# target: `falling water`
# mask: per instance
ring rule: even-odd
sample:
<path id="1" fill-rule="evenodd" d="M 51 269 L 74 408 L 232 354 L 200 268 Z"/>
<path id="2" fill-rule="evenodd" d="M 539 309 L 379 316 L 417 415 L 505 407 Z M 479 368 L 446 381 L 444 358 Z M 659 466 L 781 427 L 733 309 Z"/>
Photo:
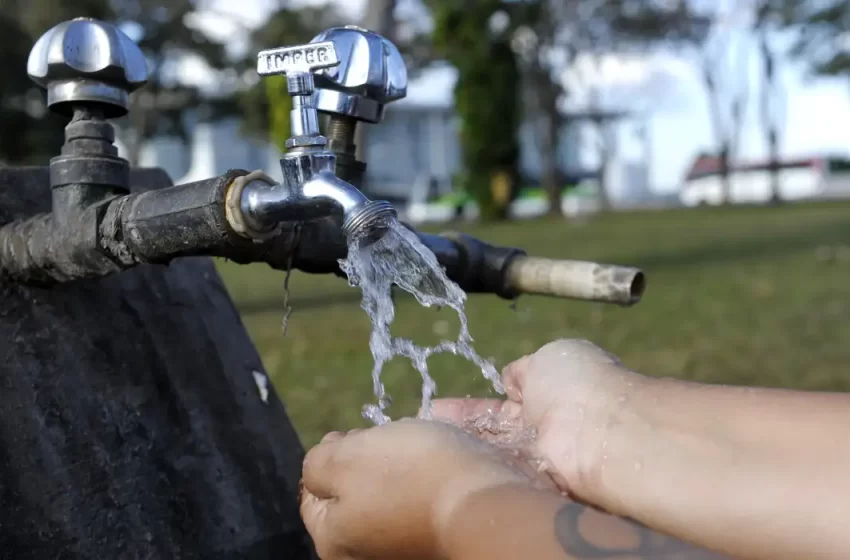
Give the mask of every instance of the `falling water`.
<path id="1" fill-rule="evenodd" d="M 480 357 L 471 346 L 473 340 L 469 333 L 464 307 L 466 293 L 447 277 L 432 251 L 422 244 L 416 234 L 392 219 L 382 237 L 371 243 L 364 243 L 362 238 L 352 240 L 349 245 L 347 258 L 340 261 L 342 269 L 347 275 L 351 285 L 362 289 L 362 307 L 370 317 L 372 326 L 370 346 L 374 361 L 372 376 L 377 404 L 364 406 L 363 416 L 379 426 L 391 420 L 383 411 L 392 403 L 380 378 L 384 365 L 395 356 L 406 356 L 422 376 L 422 400 L 421 415 L 427 419 L 430 415 L 430 404 L 437 387 L 429 373 L 427 361 L 430 356 L 439 353 L 450 353 L 464 357 L 478 366 L 497 392 L 504 393 L 498 373 L 492 363 Z M 461 321 L 457 340 L 441 342 L 434 346 L 418 346 L 410 340 L 390 335 L 390 328 L 395 312 L 391 291 L 394 284 L 413 294 L 420 304 L 427 307 L 436 306 L 453 308 Z"/>

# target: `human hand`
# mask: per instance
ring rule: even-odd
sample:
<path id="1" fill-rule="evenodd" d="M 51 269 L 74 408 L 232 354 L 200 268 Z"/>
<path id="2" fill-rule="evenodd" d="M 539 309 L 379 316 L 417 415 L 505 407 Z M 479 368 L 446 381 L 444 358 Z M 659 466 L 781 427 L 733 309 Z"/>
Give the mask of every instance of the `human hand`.
<path id="1" fill-rule="evenodd" d="M 301 514 L 322 560 L 389 559 L 419 559 L 444 557 L 443 543 L 449 518 L 464 500 L 480 491 L 504 485 L 535 485 L 532 475 L 495 447 L 451 425 L 441 422 L 406 419 L 364 430 L 354 430 L 346 434 L 332 432 L 307 453 L 304 462 L 301 501 Z"/>
<path id="2" fill-rule="evenodd" d="M 529 453 L 538 459 L 540 470 L 548 474 L 561 490 L 581 499 L 587 497 L 600 464 L 604 463 L 607 429 L 616 419 L 617 413 L 630 394 L 645 378 L 624 368 L 616 357 L 585 340 L 558 340 L 544 346 L 534 353 L 519 359 L 503 368 L 502 379 L 508 399 L 438 399 L 433 401 L 431 412 L 433 417 L 451 422 L 477 434 L 487 440 L 514 447 L 527 445 Z M 530 428 L 536 432 L 532 440 L 525 435 Z"/>

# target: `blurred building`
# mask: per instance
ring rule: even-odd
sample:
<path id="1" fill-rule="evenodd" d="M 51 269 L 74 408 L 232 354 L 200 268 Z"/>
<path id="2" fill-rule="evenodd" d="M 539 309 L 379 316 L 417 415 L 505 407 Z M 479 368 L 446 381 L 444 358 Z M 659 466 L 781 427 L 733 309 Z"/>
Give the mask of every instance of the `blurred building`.
<path id="1" fill-rule="evenodd" d="M 456 73 L 452 67 L 440 65 L 425 71 L 410 83 L 408 97 L 388 106 L 382 124 L 369 126 L 365 150 L 368 167 L 367 183 L 369 194 L 404 203 L 415 197 L 435 198 L 452 192 L 452 180 L 461 169 L 457 118 L 453 114 L 452 91 Z M 270 143 L 243 135 L 238 117 L 203 123 L 195 114 L 187 114 L 187 128 L 191 133 L 188 145 L 178 138 L 156 137 L 141 149 L 139 165 L 163 167 L 176 182 L 188 182 L 206 178 L 233 168 L 262 169 L 273 177 L 280 177 L 277 151 Z M 594 163 L 587 158 L 588 147 L 594 140 L 588 129 L 594 125 L 572 114 L 561 132 L 557 160 L 560 170 L 565 177 L 586 177 L 595 173 Z M 618 187 L 610 194 L 614 200 L 632 200 L 638 191 L 647 193 L 646 176 L 638 169 L 643 163 L 622 161 L 615 152 L 609 162 Z M 533 127 L 527 123 L 521 130 L 521 171 L 526 187 L 539 184 L 541 173 L 541 158 Z"/>
<path id="2" fill-rule="evenodd" d="M 727 193 L 720 158 L 710 154 L 700 154 L 695 159 L 685 179 L 679 194 L 680 201 L 684 206 L 719 205 L 728 202 L 735 204 L 764 204 L 770 202 L 775 194 L 783 201 L 794 201 L 850 197 L 850 160 L 843 157 L 824 157 L 781 159 L 775 163 L 778 175 L 778 193 L 774 193 L 773 166 L 770 161 L 732 162 L 728 170 L 729 192 Z"/>

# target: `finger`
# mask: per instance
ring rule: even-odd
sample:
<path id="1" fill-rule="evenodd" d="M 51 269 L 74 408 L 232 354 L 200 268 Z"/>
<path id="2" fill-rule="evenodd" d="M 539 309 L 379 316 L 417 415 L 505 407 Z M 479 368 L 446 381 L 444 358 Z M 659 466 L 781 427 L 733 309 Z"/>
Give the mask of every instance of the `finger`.
<path id="1" fill-rule="evenodd" d="M 543 346 L 537 353 L 542 357 L 556 357 L 567 362 L 582 362 L 596 364 L 612 365 L 622 367 L 622 364 L 616 356 L 593 343 L 584 339 L 559 339 Z"/>
<path id="2" fill-rule="evenodd" d="M 346 436 L 353 436 L 358 434 L 364 431 L 362 428 L 354 428 L 356 429 L 352 429 L 347 432 Z"/>
<path id="3" fill-rule="evenodd" d="M 528 355 L 521 358 L 505 366 L 502 372 L 501 379 L 508 399 L 515 402 L 522 403 L 523 390 L 529 369 L 532 356 Z"/>
<path id="4" fill-rule="evenodd" d="M 431 410 L 432 418 L 457 425 L 462 425 L 466 422 L 486 414 L 499 414 L 505 401 L 497 399 L 448 398 L 446 399 L 436 399 L 431 402 Z"/>
<path id="5" fill-rule="evenodd" d="M 332 551 L 331 532 L 328 526 L 328 511 L 332 504 L 329 500 L 319 498 L 308 491 L 304 491 L 300 503 L 300 515 L 317 551 L 320 551 L 320 558 L 331 560 L 335 557 Z"/>
<path id="6" fill-rule="evenodd" d="M 339 468 L 337 458 L 338 449 L 343 439 L 342 435 L 330 439 L 326 435 L 325 440 L 314 447 L 306 454 L 303 463 L 302 481 L 306 491 L 320 498 L 331 498 L 336 496 L 334 489 Z"/>
<path id="7" fill-rule="evenodd" d="M 322 438 L 321 443 L 337 441 L 343 438 L 346 434 L 342 432 L 336 431 L 332 431 L 327 434 Z"/>

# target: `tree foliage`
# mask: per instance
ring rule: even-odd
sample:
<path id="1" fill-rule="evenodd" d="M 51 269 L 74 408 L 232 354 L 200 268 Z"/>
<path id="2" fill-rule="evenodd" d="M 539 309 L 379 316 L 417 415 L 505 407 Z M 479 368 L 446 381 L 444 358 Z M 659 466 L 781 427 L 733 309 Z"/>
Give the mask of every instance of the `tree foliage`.
<path id="1" fill-rule="evenodd" d="M 114 23 L 130 31 L 147 58 L 150 76 L 146 86 L 131 97 L 131 110 L 124 123 L 135 131 L 131 139 L 129 160 L 135 162 L 141 142 L 159 133 L 176 135 L 186 138 L 183 116 L 188 109 L 200 109 L 208 115 L 229 114 L 236 109 L 228 99 L 212 99 L 204 95 L 194 86 L 168 76 L 166 70 L 177 59 L 188 55 L 200 58 L 213 70 L 224 70 L 229 64 L 223 45 L 211 39 L 190 25 L 190 17 L 197 8 L 196 2 L 188 0 L 16 0 L 0 0 L 3 33 L 0 37 L 0 49 L 4 62 L 4 84 L 0 89 L 0 131 L 16 130 L 18 143 L 12 148 L 1 148 L 0 158 L 13 162 L 42 162 L 59 151 L 62 141 L 63 120 L 36 110 L 32 100 L 40 94 L 35 85 L 28 82 L 25 70 L 28 52 L 39 36 L 57 23 L 78 17 L 91 17 Z M 9 144 L 7 133 L 4 144 Z"/>
<path id="2" fill-rule="evenodd" d="M 847 40 L 847 31 L 850 26 L 850 4 L 837 0 L 800 0 L 796 1 L 788 0 L 789 4 L 783 12 L 783 23 L 797 29 L 798 35 L 792 53 L 797 57 L 807 62 L 816 74 L 834 76 L 850 74 L 850 44 Z"/>
<path id="3" fill-rule="evenodd" d="M 458 72 L 458 79 L 454 90 L 455 110 L 460 120 L 460 139 L 464 169 L 463 187 L 475 197 L 485 218 L 500 218 L 506 215 L 507 205 L 515 193 L 518 174 L 519 152 L 518 137 L 521 120 L 519 97 L 520 74 L 516 56 L 510 44 L 511 27 L 495 32 L 486 24 L 494 14 L 504 9 L 504 4 L 499 0 L 433 0 L 429 3 L 434 19 L 433 43 L 437 54 L 455 66 Z"/>
<path id="4" fill-rule="evenodd" d="M 211 96 L 203 94 L 196 86 L 173 74 L 172 65 L 181 58 L 189 56 L 199 58 L 212 72 L 222 72 L 231 65 L 223 44 L 213 40 L 190 24 L 190 17 L 198 7 L 195 0 L 115 0 L 111 3 L 113 10 L 113 21 L 134 30 L 138 44 L 148 60 L 149 80 L 145 87 L 131 97 L 131 109 L 126 122 L 134 136 L 129 139 L 130 149 L 129 160 L 136 164 L 142 143 L 156 135 L 177 136 L 188 142 L 188 134 L 184 117 L 188 110 L 197 110 L 205 119 L 232 114 L 236 109 L 227 96 Z"/>

